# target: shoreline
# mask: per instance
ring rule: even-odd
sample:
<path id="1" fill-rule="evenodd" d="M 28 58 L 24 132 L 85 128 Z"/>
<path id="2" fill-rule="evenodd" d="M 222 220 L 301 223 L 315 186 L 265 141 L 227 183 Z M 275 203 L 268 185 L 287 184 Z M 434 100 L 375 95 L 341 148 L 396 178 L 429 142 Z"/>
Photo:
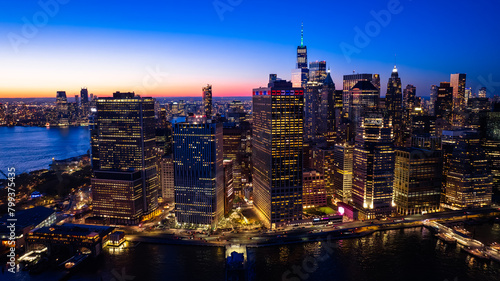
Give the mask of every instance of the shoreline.
<path id="1" fill-rule="evenodd" d="M 292 244 L 313 242 L 317 242 L 325 238 L 333 240 L 353 239 L 365 237 L 377 232 L 392 230 L 425 227 L 423 219 L 422 221 L 413 221 L 404 223 L 398 222 L 394 222 L 375 225 L 369 225 L 361 227 L 354 227 L 338 229 L 313 233 L 298 233 L 297 236 L 289 237 L 261 237 L 257 236 L 249 241 L 241 241 L 242 238 L 234 237 L 240 241 L 227 241 L 218 243 L 200 240 L 175 239 L 171 237 L 160 236 L 136 235 L 126 235 L 126 240 L 130 242 L 137 242 L 149 244 L 162 244 L 195 246 L 224 247 L 228 245 L 238 244 L 243 246 L 256 248 L 260 247 L 277 246 L 287 244 Z M 441 223 L 464 223 L 470 220 L 461 218 L 455 219 L 449 218 L 434 219 Z M 499 215 L 498 210 L 493 210 L 486 216 L 475 221 L 486 223 L 490 221 L 495 217 Z M 355 233 L 354 231 L 360 228 L 372 228 L 376 226 L 376 229 L 370 229 L 360 232 Z M 255 239 L 267 239 L 264 241 L 255 242 Z M 352 232 L 347 234 L 344 232 Z"/>

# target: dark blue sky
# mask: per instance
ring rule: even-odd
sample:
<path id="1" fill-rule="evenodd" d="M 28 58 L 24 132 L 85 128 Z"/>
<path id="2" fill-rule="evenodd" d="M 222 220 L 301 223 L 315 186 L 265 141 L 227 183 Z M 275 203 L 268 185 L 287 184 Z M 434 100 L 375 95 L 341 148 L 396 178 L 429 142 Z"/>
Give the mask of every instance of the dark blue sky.
<path id="1" fill-rule="evenodd" d="M 58 3 L 56 11 L 46 10 L 34 1 L 0 1 L 1 54 L 5 59 L 0 69 L 7 82 L 1 90 L 3 96 L 13 93 L 51 92 L 60 87 L 74 92 L 84 85 L 103 95 L 114 89 L 140 88 L 153 95 L 198 95 L 203 84 L 213 83 L 215 95 L 249 95 L 252 87 L 265 85 L 269 72 L 288 79 L 295 62 L 295 48 L 300 42 L 300 23 L 304 22 L 305 42 L 309 50 L 309 60 L 326 60 L 332 71 L 337 88 L 341 88 L 342 75 L 355 71 L 361 73 L 380 73 L 384 85 L 390 75 L 397 53 L 397 64 L 403 84 L 416 84 L 418 95 L 428 96 L 430 85 L 449 80 L 450 73 L 467 73 L 467 85 L 475 91 L 481 85 L 486 86 L 490 94 L 500 94 L 500 52 L 500 22 L 498 18 L 500 0 L 456 1 L 405 0 L 395 1 L 275 1 L 248 0 L 190 1 L 113 1 L 41 0 Z M 145 87 L 143 82 L 149 69 L 159 69 L 168 74 Z M 39 24 L 34 35 L 25 36 L 23 17 L 33 24 L 37 19 Z M 377 23 L 375 14 L 383 15 L 382 24 Z M 12 33 L 22 37 L 25 41 L 14 41 Z M 41 13 L 48 14 L 46 24 Z M 345 49 L 353 51 L 347 58 Z M 363 31 L 364 36 L 357 33 L 358 28 Z M 361 35 L 365 40 L 356 41 Z"/>

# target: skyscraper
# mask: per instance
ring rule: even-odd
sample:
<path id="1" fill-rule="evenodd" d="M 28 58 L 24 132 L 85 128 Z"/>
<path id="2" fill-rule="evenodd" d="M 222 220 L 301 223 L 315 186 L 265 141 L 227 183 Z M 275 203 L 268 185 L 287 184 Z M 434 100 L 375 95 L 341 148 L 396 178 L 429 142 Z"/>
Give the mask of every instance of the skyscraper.
<path id="1" fill-rule="evenodd" d="M 223 162 L 224 170 L 224 214 L 228 216 L 231 212 L 233 207 L 233 202 L 235 194 L 234 195 L 233 178 L 233 160 L 227 159 L 226 158 Z"/>
<path id="2" fill-rule="evenodd" d="M 319 126 L 321 121 L 320 119 L 321 94 L 323 86 L 322 82 L 314 81 L 309 81 L 305 90 L 304 101 L 305 111 L 304 120 L 304 126 L 305 138 L 308 140 L 312 140 L 316 138 L 318 133 Z"/>
<path id="3" fill-rule="evenodd" d="M 447 206 L 453 209 L 474 208 L 491 205 L 493 179 L 489 161 L 484 151 L 481 147 L 479 137 L 476 133 L 466 133 L 458 139 L 458 143 L 453 150 L 452 156 L 449 163 L 449 168 L 446 181 L 446 200 Z"/>
<path id="4" fill-rule="evenodd" d="M 353 140 L 356 131 L 361 119 L 365 112 L 374 111 L 378 109 L 378 107 L 380 96 L 380 92 L 371 82 L 362 80 L 357 83 L 349 90 L 348 95 L 349 98 L 348 103 L 348 107 L 349 111 L 348 113 L 349 119 L 351 123 L 349 134 L 349 141 Z"/>
<path id="5" fill-rule="evenodd" d="M 68 103 L 66 93 L 65 91 L 57 91 L 56 100 L 56 106 L 57 112 L 64 115 L 68 114 Z"/>
<path id="6" fill-rule="evenodd" d="M 333 144 L 336 138 L 336 126 L 335 122 L 336 120 L 336 116 L 340 117 L 342 106 L 342 91 L 336 91 L 335 88 L 335 83 L 334 83 L 329 70 L 328 69 L 327 75 L 323 83 L 320 95 L 321 97 L 319 108 L 318 116 L 319 121 L 317 134 L 321 135 L 326 138 L 327 142 Z"/>
<path id="7" fill-rule="evenodd" d="M 373 80 L 373 75 L 371 74 L 351 74 L 349 75 L 344 75 L 343 78 L 343 103 L 344 107 L 343 109 L 343 113 L 346 118 L 350 118 L 350 116 L 348 116 L 350 103 L 349 102 L 351 98 L 349 95 L 349 92 L 358 82 L 363 81 L 367 81 L 372 82 Z"/>
<path id="8" fill-rule="evenodd" d="M 210 85 L 208 84 L 207 86 L 203 88 L 203 99 L 204 113 L 206 117 L 210 119 L 212 116 L 213 109 L 212 92 L 212 85 Z"/>
<path id="9" fill-rule="evenodd" d="M 314 81 L 321 82 L 321 83 L 326 79 L 327 73 L 326 65 L 326 61 L 316 61 L 314 62 L 310 62 L 309 67 L 309 81 Z"/>
<path id="10" fill-rule="evenodd" d="M 88 90 L 87 88 L 82 88 L 80 94 L 81 100 L 81 104 L 83 105 L 87 105 L 89 103 L 89 99 Z"/>
<path id="11" fill-rule="evenodd" d="M 483 145 L 483 147 L 491 162 L 491 166 L 493 177 L 493 187 L 500 191 L 500 105 L 498 102 L 493 111 L 486 114 L 485 139 Z"/>
<path id="12" fill-rule="evenodd" d="M 393 128 L 394 132 L 395 146 L 403 146 L 404 142 L 403 138 L 404 134 L 402 129 L 403 125 L 402 95 L 402 87 L 401 80 L 399 77 L 397 69 L 395 65 L 391 75 L 388 81 L 387 87 L 386 102 L 386 109 L 389 116 L 392 120 Z"/>
<path id="13" fill-rule="evenodd" d="M 270 81 L 267 87 L 253 89 L 253 142 L 252 157 L 254 165 L 253 174 L 254 204 L 263 223 L 268 227 L 273 228 L 291 221 L 302 219 L 302 173 L 303 165 L 302 161 L 303 139 L 304 89 L 292 87 L 292 82 L 280 80 Z"/>
<path id="14" fill-rule="evenodd" d="M 380 113 L 365 113 L 362 118 L 357 133 L 353 159 L 353 176 L 352 197 L 354 205 L 360 210 L 360 218 L 372 219 L 378 216 L 390 215 L 392 211 L 394 164 L 394 147 L 392 133 L 393 128 L 389 118 L 384 116 Z"/>
<path id="15" fill-rule="evenodd" d="M 435 105 L 434 109 L 435 115 L 438 120 L 437 128 L 438 132 L 451 129 L 453 108 L 453 89 L 448 82 L 441 82 L 437 90 L 437 96 Z"/>
<path id="16" fill-rule="evenodd" d="M 154 99 L 137 97 L 132 93 L 125 93 L 115 92 L 112 98 L 99 98 L 96 103 L 96 110 L 94 123 L 92 129 L 92 159 L 93 171 L 92 186 L 94 213 L 97 216 L 109 218 L 111 222 L 118 224 L 138 224 L 142 218 L 152 216 L 159 206 L 157 201 L 159 185 L 154 147 L 155 147 Z"/>
<path id="17" fill-rule="evenodd" d="M 440 209 L 442 163 L 441 151 L 437 150 L 427 150 L 419 148 L 402 148 L 395 151 L 395 156 L 394 201 L 398 213 L 404 215 L 409 215 L 436 212 Z"/>
<path id="18" fill-rule="evenodd" d="M 432 85 L 430 91 L 430 110 L 429 114 L 433 116 L 437 115 L 436 114 L 435 111 L 437 99 L 438 93 L 438 88 L 436 85 Z"/>
<path id="19" fill-rule="evenodd" d="M 297 58 L 296 69 L 292 70 L 292 79 L 293 87 L 300 88 L 300 87 L 305 88 L 309 77 L 309 69 L 307 68 L 308 64 L 307 55 L 307 46 L 304 45 L 303 28 L 302 24 L 301 31 L 301 44 L 297 48 Z"/>
<path id="20" fill-rule="evenodd" d="M 354 144 L 346 143 L 335 145 L 334 152 L 334 196 L 340 200 L 345 203 L 350 203 L 352 200 L 352 193 L 353 171 L 353 162 Z"/>
<path id="21" fill-rule="evenodd" d="M 486 98 L 487 96 L 487 89 L 486 87 L 482 87 L 479 89 L 478 96 L 480 98 Z"/>
<path id="22" fill-rule="evenodd" d="M 450 81 L 450 85 L 453 89 L 453 125 L 456 127 L 460 127 L 464 126 L 465 121 L 464 114 L 465 109 L 467 104 L 464 102 L 466 101 L 465 96 L 466 78 L 466 74 L 460 74 L 451 74 Z"/>
<path id="23" fill-rule="evenodd" d="M 417 107 L 420 108 L 420 106 L 418 103 L 416 95 L 416 87 L 409 84 L 403 91 L 403 104 L 402 102 L 403 114 L 402 126 L 403 134 L 403 143 L 407 145 L 411 138 L 412 124 L 412 119 L 416 114 L 415 110 Z"/>
<path id="24" fill-rule="evenodd" d="M 162 157 L 160 164 L 160 174 L 161 192 L 161 196 L 164 201 L 169 202 L 173 202 L 175 196 L 174 189 L 175 191 L 174 172 L 174 166 L 173 159 L 170 155 Z"/>
<path id="25" fill-rule="evenodd" d="M 174 160 L 175 204 L 176 221 L 181 224 L 188 223 L 199 225 L 208 225 L 213 227 L 224 214 L 224 179 L 222 125 L 221 123 L 213 123 L 209 120 L 201 123 L 196 122 L 190 123 L 186 122 L 174 124 L 173 142 Z"/>

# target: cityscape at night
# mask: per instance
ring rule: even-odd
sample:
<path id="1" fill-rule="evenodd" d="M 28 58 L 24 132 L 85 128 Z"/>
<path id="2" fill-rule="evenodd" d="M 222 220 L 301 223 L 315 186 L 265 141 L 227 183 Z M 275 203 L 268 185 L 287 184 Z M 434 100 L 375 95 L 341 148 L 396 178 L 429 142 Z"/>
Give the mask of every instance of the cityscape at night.
<path id="1" fill-rule="evenodd" d="M 0 280 L 45 281 L 205 280 L 214 281 L 320 280 L 377 281 L 422 280 L 443 281 L 500 280 L 500 70 L 498 1 L 429 1 L 396 0 L 374 1 L 247 1 L 243 0 L 183 1 L 100 1 L 42 0 L 38 1 L 0 1 L 0 74 L 0 207 Z"/>

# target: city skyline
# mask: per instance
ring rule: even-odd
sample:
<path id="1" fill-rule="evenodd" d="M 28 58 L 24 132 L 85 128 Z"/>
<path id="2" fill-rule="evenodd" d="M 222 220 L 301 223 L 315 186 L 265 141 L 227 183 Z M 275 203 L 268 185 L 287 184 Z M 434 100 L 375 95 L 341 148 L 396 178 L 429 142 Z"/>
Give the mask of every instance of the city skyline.
<path id="1" fill-rule="evenodd" d="M 3 23 L 0 27 L 3 43 L 0 51 L 4 56 L 1 73 L 5 80 L 0 90 L 0 97 L 52 97 L 58 91 L 67 91 L 69 98 L 78 93 L 81 87 L 87 87 L 90 93 L 100 96 L 109 96 L 116 91 L 133 91 L 144 96 L 198 96 L 202 87 L 208 83 L 213 84 L 213 96 L 251 96 L 252 89 L 265 81 L 267 73 L 276 73 L 288 81 L 295 66 L 295 48 L 300 42 L 300 25 L 304 21 L 304 45 L 308 47 L 308 62 L 327 60 L 335 84 L 340 85 L 343 75 L 355 73 L 379 73 L 383 82 L 389 77 L 393 67 L 396 63 L 404 86 L 411 83 L 417 87 L 417 96 L 429 96 L 431 86 L 449 80 L 450 73 L 467 73 L 467 85 L 476 94 L 481 85 L 488 88 L 488 96 L 497 94 L 500 75 L 494 64 L 499 39 L 491 35 L 500 29 L 493 14 L 495 3 L 483 1 L 474 4 L 463 1 L 452 6 L 445 3 L 434 3 L 431 10 L 425 2 L 391 1 L 358 5 L 346 3 L 331 3 L 321 4 L 322 9 L 335 14 L 335 21 L 331 20 L 327 13 L 322 17 L 314 13 L 320 5 L 310 5 L 304 11 L 294 0 L 288 4 L 238 1 L 214 1 L 192 5 L 188 3 L 162 3 L 153 1 L 148 5 L 122 6 L 64 1 L 46 1 L 52 5 L 8 3 L 1 4 L 9 14 L 2 15 Z M 367 42 L 360 44 L 358 29 L 362 30 Z M 353 11 L 361 19 L 352 21 Z M 382 84 L 381 95 L 385 96 L 386 88 Z M 292 14 L 292 20 L 282 20 Z M 258 17 L 270 19 L 258 22 Z"/>

